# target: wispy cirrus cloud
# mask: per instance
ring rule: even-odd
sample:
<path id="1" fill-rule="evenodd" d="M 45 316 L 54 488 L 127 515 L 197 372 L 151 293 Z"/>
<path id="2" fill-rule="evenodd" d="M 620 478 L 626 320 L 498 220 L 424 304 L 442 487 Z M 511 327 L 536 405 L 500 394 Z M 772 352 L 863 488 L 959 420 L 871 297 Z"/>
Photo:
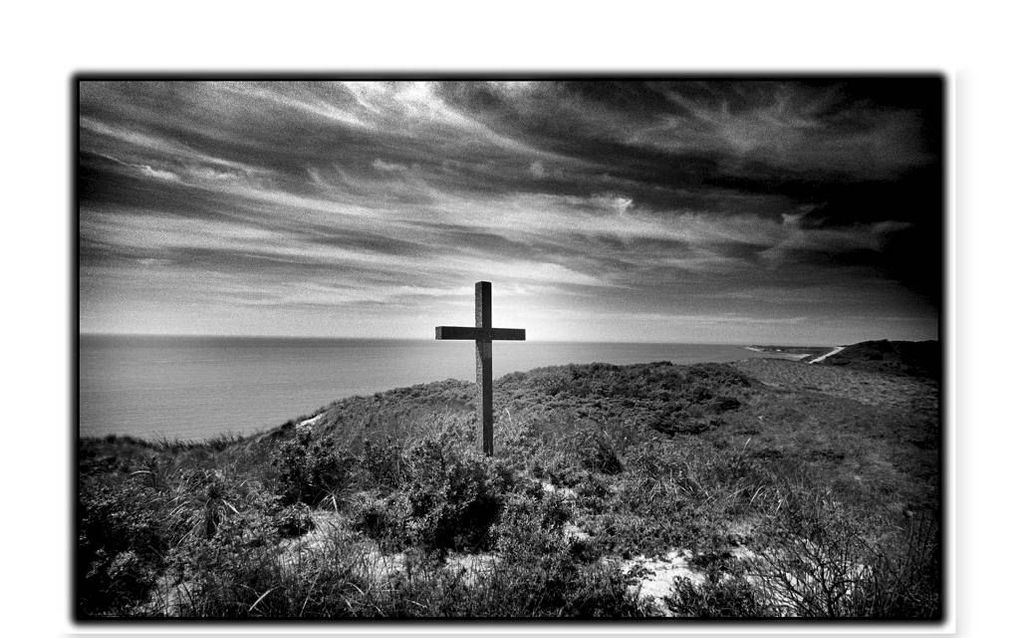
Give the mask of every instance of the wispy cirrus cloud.
<path id="1" fill-rule="evenodd" d="M 621 313 L 647 325 L 651 336 L 683 340 L 685 325 L 725 325 L 727 340 L 740 328 L 753 340 L 755 321 L 771 330 L 835 315 L 839 303 L 850 303 L 861 316 L 917 316 L 916 325 L 935 325 L 934 288 L 900 252 L 902 245 L 937 234 L 938 144 L 930 139 L 937 85 L 913 105 L 900 88 L 839 82 L 516 83 L 446 82 L 275 82 L 81 83 L 79 166 L 82 326 L 90 330 L 174 331 L 189 323 L 216 332 L 323 334 L 370 330 L 404 334 L 416 316 L 427 324 L 443 313 L 462 312 L 474 280 L 493 279 L 517 320 L 543 320 L 537 335 L 578 337 L 555 319 L 589 314 L 587 338 L 612 338 Z M 812 285 L 829 293 L 815 304 L 792 300 L 784 311 L 771 301 Z"/>
<path id="2" fill-rule="evenodd" d="M 924 148 L 924 141 L 920 134 L 921 117 L 908 110 L 880 110 L 856 103 L 841 104 L 839 85 L 810 90 L 799 89 L 790 84 L 751 85 L 746 90 L 726 95 L 710 91 L 708 99 L 666 87 L 662 93 L 681 109 L 678 114 L 664 117 L 661 126 L 635 131 L 630 138 L 634 143 L 643 143 L 668 150 L 712 150 L 730 158 L 731 169 L 739 172 L 739 165 L 756 162 L 795 171 L 814 172 L 844 172 L 865 177 L 881 176 L 931 162 L 933 158 Z"/>

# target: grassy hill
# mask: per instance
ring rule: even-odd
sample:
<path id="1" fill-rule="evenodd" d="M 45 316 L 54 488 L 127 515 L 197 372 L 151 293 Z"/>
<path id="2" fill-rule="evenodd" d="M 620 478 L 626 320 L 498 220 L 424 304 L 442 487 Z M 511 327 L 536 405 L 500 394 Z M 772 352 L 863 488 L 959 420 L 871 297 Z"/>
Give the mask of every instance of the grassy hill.
<path id="1" fill-rule="evenodd" d="M 425 617 L 763 617 L 782 616 L 934 619 L 940 614 L 940 435 L 937 386 L 928 378 L 790 361 L 757 359 L 731 364 L 674 365 L 668 364 L 559 366 L 508 375 L 495 382 L 495 456 L 481 457 L 474 411 L 474 384 L 449 380 L 343 400 L 259 435 L 202 442 L 152 442 L 116 437 L 80 441 L 76 602 L 79 617 L 142 616 L 258 618 Z"/>
<path id="2" fill-rule="evenodd" d="M 938 379 L 941 375 L 942 368 L 941 347 L 937 341 L 914 342 L 881 340 L 862 342 L 848 347 L 822 361 L 825 365 L 849 367 L 853 369 Z"/>

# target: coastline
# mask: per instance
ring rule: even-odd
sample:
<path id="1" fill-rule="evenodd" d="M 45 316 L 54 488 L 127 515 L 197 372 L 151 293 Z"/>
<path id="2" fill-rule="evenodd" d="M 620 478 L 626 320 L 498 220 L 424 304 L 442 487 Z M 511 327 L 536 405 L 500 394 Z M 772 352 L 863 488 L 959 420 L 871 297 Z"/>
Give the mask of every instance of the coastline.
<path id="1" fill-rule="evenodd" d="M 845 349 L 847 346 L 836 346 L 829 352 L 807 362 L 807 363 L 812 364 L 818 363 L 831 356 Z"/>
<path id="2" fill-rule="evenodd" d="M 746 350 L 767 355 L 768 357 L 795 361 L 804 361 L 810 359 L 807 363 L 813 363 L 821 360 L 843 349 L 844 346 L 773 346 L 751 345 L 742 347 Z"/>

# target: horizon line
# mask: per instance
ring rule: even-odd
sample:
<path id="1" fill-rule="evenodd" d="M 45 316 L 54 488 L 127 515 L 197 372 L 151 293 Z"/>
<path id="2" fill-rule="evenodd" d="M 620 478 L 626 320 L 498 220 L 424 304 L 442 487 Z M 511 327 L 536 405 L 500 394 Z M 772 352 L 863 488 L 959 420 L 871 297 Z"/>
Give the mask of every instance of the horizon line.
<path id="1" fill-rule="evenodd" d="M 360 336 L 312 335 L 235 334 L 159 333 L 147 333 L 85 332 L 78 330 L 78 337 L 196 338 L 205 339 L 285 339 L 299 341 L 349 340 L 368 341 L 397 341 L 430 342 L 436 340 L 431 338 Z M 530 343 L 589 343 L 612 344 L 658 344 L 681 345 L 712 345 L 746 347 L 752 346 L 799 347 L 831 347 L 853 345 L 849 343 L 844 344 L 818 343 L 807 344 L 799 343 L 764 343 L 747 341 L 733 342 L 687 341 L 638 341 L 596 340 L 544 339 L 532 339 Z M 894 341 L 939 341 L 939 339 L 898 339 Z M 881 340 L 883 339 L 867 339 L 863 341 Z"/>
<path id="2" fill-rule="evenodd" d="M 183 338 L 258 339 L 324 340 L 353 340 L 412 341 L 417 342 L 430 341 L 437 341 L 433 338 L 423 337 L 343 336 L 331 335 L 290 335 L 256 334 L 167 333 L 145 333 L 85 332 L 79 331 L 79 336 L 102 337 L 150 337 Z M 761 345 L 748 342 L 667 341 L 572 340 L 568 339 L 528 339 L 532 343 L 610 343 L 629 344 L 636 343 L 659 344 L 735 345 Z"/>

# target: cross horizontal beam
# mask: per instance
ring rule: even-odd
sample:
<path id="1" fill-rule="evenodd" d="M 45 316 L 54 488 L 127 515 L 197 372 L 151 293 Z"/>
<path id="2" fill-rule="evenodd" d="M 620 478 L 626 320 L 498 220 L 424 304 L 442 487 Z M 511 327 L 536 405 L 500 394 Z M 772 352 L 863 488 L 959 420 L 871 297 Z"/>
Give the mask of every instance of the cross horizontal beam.
<path id="1" fill-rule="evenodd" d="M 467 340 L 484 341 L 507 340 L 525 340 L 525 329 L 467 327 L 444 326 L 436 326 L 436 340 Z"/>

